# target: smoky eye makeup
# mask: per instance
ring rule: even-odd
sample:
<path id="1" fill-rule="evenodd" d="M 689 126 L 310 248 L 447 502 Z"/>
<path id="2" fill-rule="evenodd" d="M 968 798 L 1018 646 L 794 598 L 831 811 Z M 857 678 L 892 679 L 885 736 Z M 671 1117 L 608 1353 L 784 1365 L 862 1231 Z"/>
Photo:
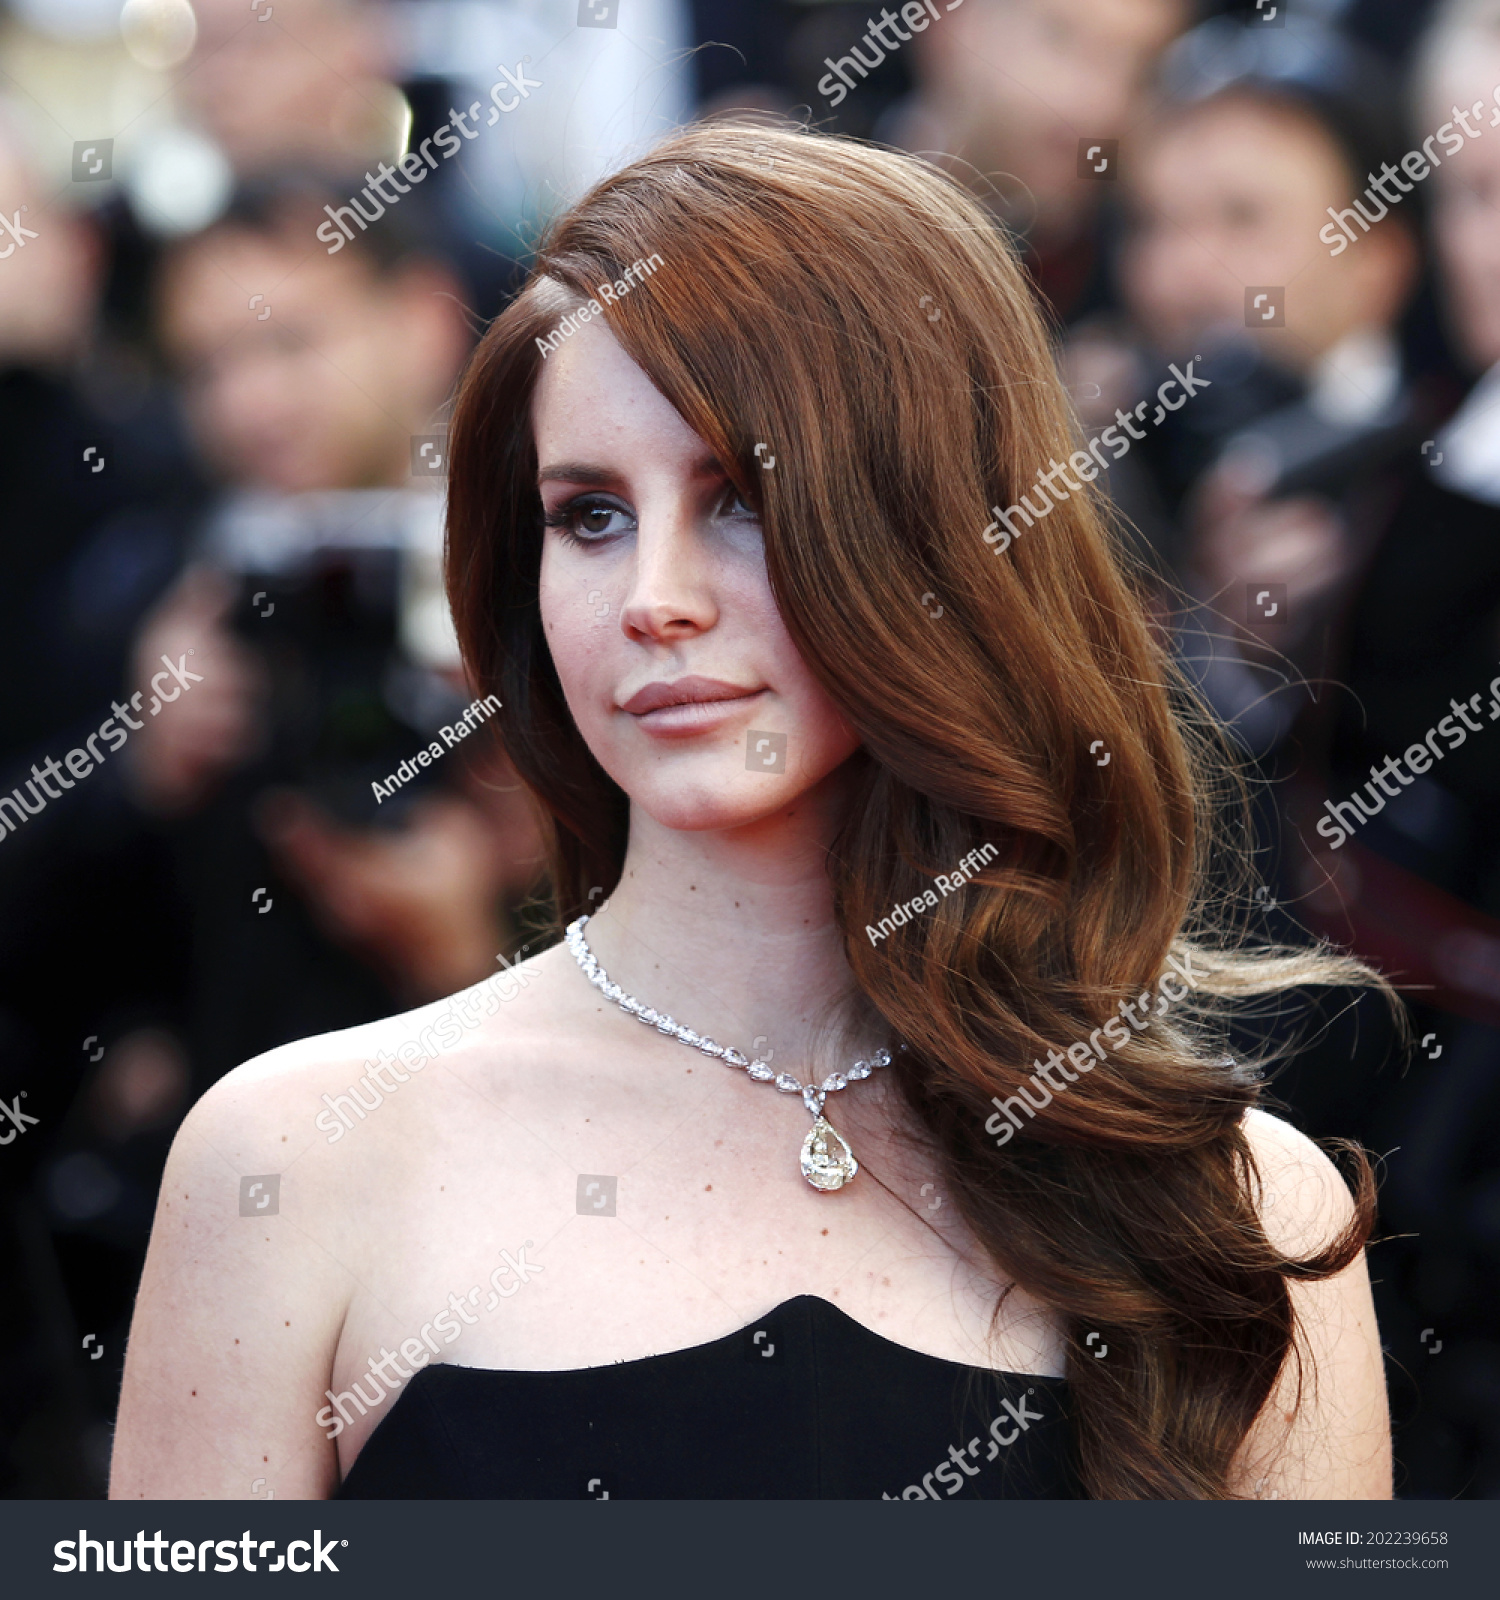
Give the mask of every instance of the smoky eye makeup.
<path id="1" fill-rule="evenodd" d="M 544 527 L 557 530 L 567 542 L 580 546 L 601 543 L 619 533 L 631 531 L 635 525 L 634 513 L 612 496 L 591 492 L 572 497 L 551 511 L 543 510 L 542 521 Z"/>
<path id="2" fill-rule="evenodd" d="M 550 511 L 543 509 L 541 519 L 543 527 L 556 530 L 568 543 L 580 546 L 602 543 L 619 534 L 633 531 L 636 525 L 635 513 L 616 496 L 596 491 L 588 491 L 569 498 Z M 719 496 L 715 512 L 717 517 L 742 521 L 760 522 L 760 513 L 730 482 Z"/>

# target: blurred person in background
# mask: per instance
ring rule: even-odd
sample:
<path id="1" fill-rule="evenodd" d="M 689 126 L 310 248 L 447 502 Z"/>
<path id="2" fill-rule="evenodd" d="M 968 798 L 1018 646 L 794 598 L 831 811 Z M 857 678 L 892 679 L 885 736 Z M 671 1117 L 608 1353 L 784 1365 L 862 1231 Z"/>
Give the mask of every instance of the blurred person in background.
<path id="1" fill-rule="evenodd" d="M 21 701 L 8 706 L 0 739 L 0 763 L 7 763 L 81 712 L 92 712 L 102 688 L 113 688 L 121 641 L 118 623 L 107 623 L 99 608 L 127 613 L 139 593 L 122 594 L 122 582 L 135 575 L 139 592 L 150 594 L 148 574 L 122 572 L 121 567 L 150 568 L 159 586 L 174 558 L 163 550 L 90 550 L 90 539 L 127 507 L 190 498 L 191 484 L 184 481 L 186 442 L 167 396 L 103 321 L 101 304 L 110 263 L 109 238 L 97 219 L 45 181 L 12 106 L 0 101 L 0 202 L 22 232 L 0 238 L 0 472 L 6 512 L 0 555 L 6 580 L 0 586 L 0 650 L 13 668 L 45 657 L 56 662 Z"/>
<path id="2" fill-rule="evenodd" d="M 1077 332 L 1069 359 L 1092 421 L 1134 406 L 1172 370 L 1192 361 L 1204 387 L 1153 426 L 1112 483 L 1118 502 L 1144 532 L 1163 568 L 1200 605 L 1180 621 L 1180 651 L 1213 704 L 1252 755 L 1268 757 L 1308 704 L 1308 692 L 1287 675 L 1317 678 L 1331 665 L 1330 622 L 1372 540 L 1375 468 L 1392 457 L 1414 427 L 1396 330 L 1420 269 L 1413 209 L 1391 206 L 1336 255 L 1318 235 L 1393 150 L 1396 102 L 1379 64 L 1339 38 L 1309 26 L 1275 31 L 1217 18 L 1185 38 L 1168 58 L 1165 101 L 1134 143 L 1125 171 L 1131 221 L 1121 257 L 1121 282 L 1132 334 L 1102 321 Z"/>
<path id="3" fill-rule="evenodd" d="M 1212 384 L 1138 445 L 1112 486 L 1188 595 L 1176 622 L 1179 655 L 1252 760 L 1263 850 L 1266 920 L 1285 939 L 1307 927 L 1356 947 L 1421 1003 L 1442 980 L 1423 955 L 1477 931 L 1436 907 L 1434 887 L 1473 878 L 1473 856 L 1433 869 L 1457 841 L 1443 789 L 1425 777 L 1370 789 L 1384 813 L 1334 853 L 1314 831 L 1376 765 L 1409 746 L 1493 676 L 1478 652 L 1455 662 L 1454 622 L 1496 607 L 1472 545 L 1442 555 L 1474 518 L 1432 497 L 1407 514 L 1411 478 L 1422 474 L 1432 397 L 1403 370 L 1398 327 L 1418 276 L 1417 235 L 1428 190 L 1446 208 L 1443 185 L 1467 186 L 1493 157 L 1485 140 L 1453 133 L 1454 107 L 1490 97 L 1499 79 L 1432 97 L 1402 126 L 1380 71 L 1353 47 L 1305 26 L 1257 35 L 1220 20 L 1185 40 L 1169 64 L 1161 114 L 1146 129 L 1125 178 L 1133 206 L 1121 284 L 1141 342 L 1123 355 L 1106 332 L 1074 375 L 1093 370 L 1109 405 L 1132 406 L 1169 361 L 1201 356 L 1198 373 Z M 1436 1206 L 1450 1220 L 1473 1201 L 1460 1193 L 1493 1181 L 1494 1155 L 1478 1156 L 1483 1098 L 1472 1091 L 1473 1063 L 1447 1065 L 1433 1054 L 1455 1048 L 1449 1029 L 1430 1009 L 1418 1010 L 1415 1033 L 1425 1044 L 1404 1073 L 1385 1019 L 1363 1005 L 1330 1014 L 1278 1078 L 1277 1092 L 1305 1132 L 1339 1132 L 1391 1153 L 1375 1256 L 1383 1325 L 1390 1333 L 1401 1493 L 1473 1493 L 1472 1467 L 1494 1449 L 1495 1420 L 1478 1421 L 1495 1364 L 1476 1364 L 1455 1404 L 1435 1407 L 1429 1348 L 1446 1323 L 1445 1353 L 1463 1324 L 1483 1312 L 1470 1275 L 1478 1256 L 1451 1248 L 1430 1224 Z M 1444 1099 L 1438 1085 L 1470 1072 L 1471 1093 Z M 1460 771 L 1483 753 L 1481 740 L 1447 758 Z M 1413 1137 L 1415 1107 L 1446 1134 Z M 1428 877 L 1402 877 L 1401 866 L 1423 866 L 1421 835 L 1429 848 Z M 1255 294 L 1266 295 L 1270 325 L 1254 327 Z M 1403 158 L 1429 143 L 1440 164 Z M 1463 688 L 1425 669 L 1437 657 Z"/>
<path id="4" fill-rule="evenodd" d="M 1017 239 L 1038 290 L 1059 317 L 1070 321 L 1110 301 L 1109 250 L 1114 169 L 1094 178 L 1091 168 L 1106 157 L 1103 142 L 1127 138 L 1141 114 L 1161 51 L 1194 19 L 1192 0 L 968 0 L 914 36 L 911 46 L 917 93 L 891 111 L 875 131 L 878 138 L 934 158 L 968 183 Z M 1096 142 L 1101 150 L 1085 174 L 1084 151 Z"/>
<path id="5" fill-rule="evenodd" d="M 463 131 L 423 182 L 424 222 L 440 252 L 463 282 L 468 302 L 486 317 L 496 314 L 519 282 L 533 238 L 559 199 L 576 194 L 691 115 L 691 31 L 686 0 L 633 0 L 627 7 L 598 8 L 599 21 L 582 24 L 578 0 L 285 0 L 261 22 L 264 5 L 249 13 L 239 0 L 197 0 L 198 43 L 174 81 L 181 116 L 219 147 L 242 182 L 292 170 L 312 171 L 356 193 L 382 162 L 419 148 L 445 124 Z M 464 112 L 490 103 L 490 91 L 523 62 L 534 85 L 518 115 L 467 123 Z"/>
<path id="6" fill-rule="evenodd" d="M 141 805 L 175 821 L 194 940 L 195 1069 L 206 1085 L 257 1040 L 292 1037 L 314 1013 L 352 1022 L 483 977 L 514 934 L 503 906 L 529 886 L 536 852 L 524 809 L 479 778 L 485 763 L 455 752 L 426 780 L 388 798 L 374 787 L 463 713 L 466 699 L 439 586 L 441 479 L 413 485 L 413 470 L 438 461 L 445 446 L 434 420 L 468 348 L 468 328 L 452 274 L 417 243 L 421 228 L 411 201 L 333 256 L 313 242 L 327 197 L 319 186 L 289 178 L 247 193 L 214 228 L 172 251 L 162 273 L 159 304 L 164 342 L 181 377 L 192 430 L 229 491 L 206 524 L 197 562 L 142 631 L 141 663 L 194 646 L 214 667 L 175 715 L 149 724 L 131 750 Z M 275 914 L 248 903 L 256 887 Z"/>
<path id="7" fill-rule="evenodd" d="M 176 91 L 183 116 L 216 140 L 240 180 L 264 177 L 289 168 L 321 172 L 331 178 L 355 176 L 388 152 L 405 119 L 404 104 L 392 81 L 396 66 L 384 8 L 364 0 L 277 0 L 264 25 L 237 0 L 193 0 L 198 26 L 196 48 L 182 69 Z"/>
<path id="8" fill-rule="evenodd" d="M 1500 2 L 1451 0 L 1438 10 L 1417 62 L 1413 98 L 1414 143 L 1465 112 L 1477 133 L 1429 176 L 1433 238 L 1450 335 L 1475 381 L 1456 416 L 1409 452 L 1390 516 L 1356 602 L 1346 675 L 1353 693 L 1338 726 L 1326 788 L 1311 795 L 1297 824 L 1312 853 L 1305 880 L 1326 931 L 1374 959 L 1425 1002 L 1416 1025 L 1424 1043 L 1398 1092 L 1386 1093 L 1375 1138 L 1393 1153 L 1383 1201 L 1391 1228 L 1408 1235 L 1389 1293 L 1388 1339 L 1416 1386 L 1395 1405 L 1403 1454 L 1429 1495 L 1500 1495 L 1500 971 L 1500 684 L 1500 267 Z M 1419 745 L 1441 756 L 1425 763 Z"/>

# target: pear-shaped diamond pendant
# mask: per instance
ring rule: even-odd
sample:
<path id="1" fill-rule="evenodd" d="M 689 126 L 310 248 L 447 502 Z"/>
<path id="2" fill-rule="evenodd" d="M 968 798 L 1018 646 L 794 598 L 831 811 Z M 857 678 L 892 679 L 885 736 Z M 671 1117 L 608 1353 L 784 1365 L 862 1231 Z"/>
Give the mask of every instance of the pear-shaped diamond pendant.
<path id="1" fill-rule="evenodd" d="M 807 1182 L 820 1191 L 833 1191 L 841 1188 L 858 1174 L 859 1166 L 848 1143 L 822 1115 L 818 1115 L 803 1142 L 800 1159 L 802 1172 Z"/>

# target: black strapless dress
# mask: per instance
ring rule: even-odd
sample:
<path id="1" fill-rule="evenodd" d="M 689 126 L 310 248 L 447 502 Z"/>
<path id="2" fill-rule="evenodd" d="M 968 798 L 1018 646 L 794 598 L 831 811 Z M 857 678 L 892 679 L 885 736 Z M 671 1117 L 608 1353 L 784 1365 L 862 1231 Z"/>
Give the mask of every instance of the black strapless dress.
<path id="1" fill-rule="evenodd" d="M 562 1371 L 508 1371 L 433 1364 L 415 1374 L 366 1442 L 336 1497 L 383 1499 L 834 1499 L 855 1498 L 1018 1499 L 1081 1498 L 1069 1451 L 1066 1380 L 969 1367 L 900 1346 L 871 1331 L 823 1298 L 805 1295 L 786 1301 L 751 1326 L 714 1342 L 628 1362 Z"/>

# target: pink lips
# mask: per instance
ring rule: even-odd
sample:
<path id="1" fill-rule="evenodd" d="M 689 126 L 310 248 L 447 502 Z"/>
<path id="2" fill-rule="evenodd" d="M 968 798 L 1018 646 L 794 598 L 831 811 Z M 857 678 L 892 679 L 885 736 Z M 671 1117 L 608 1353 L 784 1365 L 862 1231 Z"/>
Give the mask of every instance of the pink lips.
<path id="1" fill-rule="evenodd" d="M 725 713 L 732 708 L 726 702 L 743 702 L 758 697 L 763 691 L 707 677 L 691 675 L 669 682 L 657 681 L 644 686 L 622 704 L 621 709 L 655 727 L 698 727 L 716 719 L 713 708 L 723 705 Z"/>

